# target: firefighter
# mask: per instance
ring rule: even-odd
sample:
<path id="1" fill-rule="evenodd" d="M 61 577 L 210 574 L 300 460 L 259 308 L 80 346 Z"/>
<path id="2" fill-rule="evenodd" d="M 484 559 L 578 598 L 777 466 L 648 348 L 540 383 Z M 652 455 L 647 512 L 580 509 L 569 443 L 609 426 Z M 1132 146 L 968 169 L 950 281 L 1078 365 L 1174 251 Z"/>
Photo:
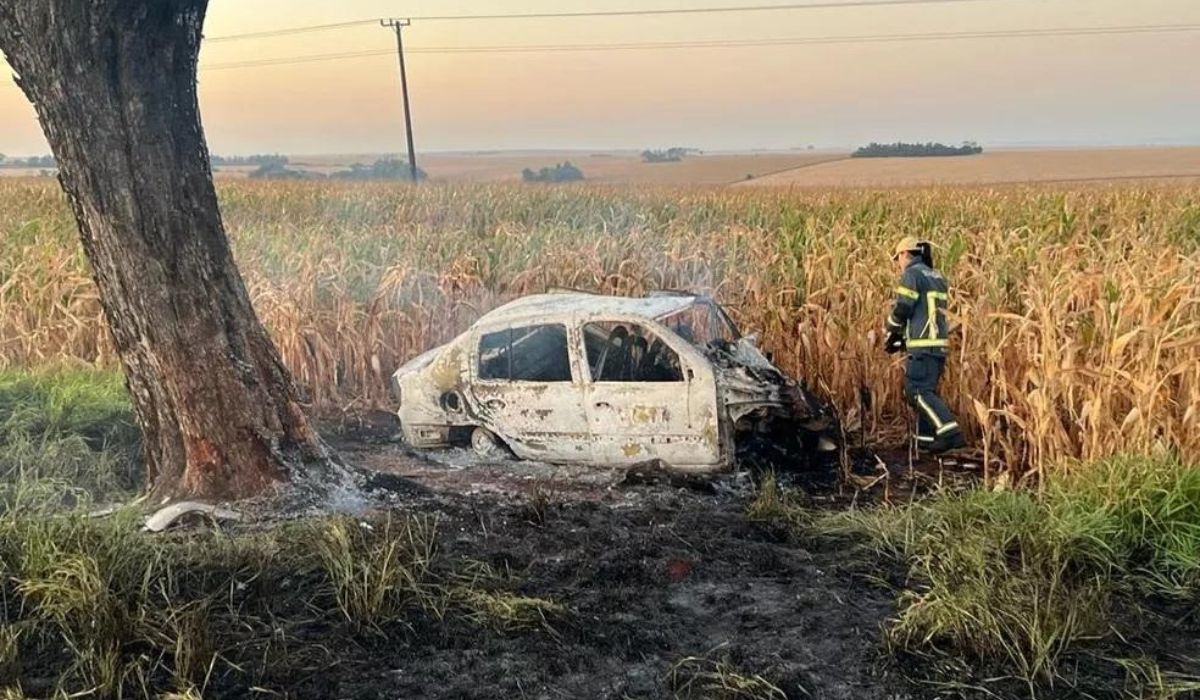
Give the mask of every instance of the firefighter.
<path id="1" fill-rule="evenodd" d="M 893 257 L 901 273 L 894 307 L 886 322 L 888 353 L 907 351 L 905 394 L 917 417 L 918 427 L 916 438 L 920 449 L 937 454 L 966 445 L 962 431 L 946 403 L 937 392 L 948 354 L 948 324 L 946 313 L 948 298 L 948 282 L 933 266 L 931 244 L 912 237 L 906 237 L 895 246 Z"/>

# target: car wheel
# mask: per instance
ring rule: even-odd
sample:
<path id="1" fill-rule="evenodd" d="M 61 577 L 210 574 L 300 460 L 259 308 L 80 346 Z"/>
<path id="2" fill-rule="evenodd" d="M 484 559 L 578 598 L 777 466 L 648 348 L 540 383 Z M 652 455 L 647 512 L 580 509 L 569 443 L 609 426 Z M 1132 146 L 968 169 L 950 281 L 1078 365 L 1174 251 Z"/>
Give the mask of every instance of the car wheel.
<path id="1" fill-rule="evenodd" d="M 494 458 L 503 455 L 503 448 L 497 437 L 490 431 L 481 427 L 476 427 L 471 434 L 471 445 L 474 452 L 481 457 Z"/>

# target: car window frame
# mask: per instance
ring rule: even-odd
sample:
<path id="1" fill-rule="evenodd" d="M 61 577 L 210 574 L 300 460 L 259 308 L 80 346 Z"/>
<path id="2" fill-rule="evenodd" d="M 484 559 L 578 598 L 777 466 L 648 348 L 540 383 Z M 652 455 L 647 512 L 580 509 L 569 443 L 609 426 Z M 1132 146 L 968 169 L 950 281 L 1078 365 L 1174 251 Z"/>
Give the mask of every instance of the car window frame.
<path id="1" fill-rule="evenodd" d="M 495 386 L 513 385 L 518 386 L 547 386 L 574 385 L 579 382 L 574 354 L 575 343 L 572 337 L 572 323 L 566 319 L 561 320 L 536 320 L 509 322 L 479 326 L 473 329 L 470 337 L 469 358 L 469 368 L 471 381 L 482 385 Z M 503 379 L 483 378 L 480 372 L 480 363 L 482 359 L 479 346 L 484 336 L 504 331 L 540 326 L 551 326 L 556 325 L 563 329 L 570 377 L 564 380 L 553 381 L 516 379 L 508 378 Z"/>
<path id="2" fill-rule="evenodd" d="M 614 385 L 663 387 L 668 386 L 689 385 L 694 380 L 695 362 L 706 360 L 702 354 L 694 347 L 658 321 L 649 317 L 620 315 L 585 316 L 577 320 L 578 338 L 579 364 L 586 386 L 610 386 Z M 625 324 L 637 324 L 652 332 L 678 356 L 680 364 L 681 380 L 672 382 L 617 381 L 597 381 L 591 376 L 592 370 L 587 351 L 585 326 L 594 323 Z"/>

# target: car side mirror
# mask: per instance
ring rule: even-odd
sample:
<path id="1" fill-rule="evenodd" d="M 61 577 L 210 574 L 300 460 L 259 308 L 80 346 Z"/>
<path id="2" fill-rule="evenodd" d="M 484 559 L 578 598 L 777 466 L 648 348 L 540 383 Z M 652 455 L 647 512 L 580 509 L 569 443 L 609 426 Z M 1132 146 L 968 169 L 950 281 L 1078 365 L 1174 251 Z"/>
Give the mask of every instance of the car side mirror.
<path id="1" fill-rule="evenodd" d="M 691 381 L 695 379 L 695 375 L 693 370 L 690 368 L 686 368 L 686 376 L 688 381 Z"/>

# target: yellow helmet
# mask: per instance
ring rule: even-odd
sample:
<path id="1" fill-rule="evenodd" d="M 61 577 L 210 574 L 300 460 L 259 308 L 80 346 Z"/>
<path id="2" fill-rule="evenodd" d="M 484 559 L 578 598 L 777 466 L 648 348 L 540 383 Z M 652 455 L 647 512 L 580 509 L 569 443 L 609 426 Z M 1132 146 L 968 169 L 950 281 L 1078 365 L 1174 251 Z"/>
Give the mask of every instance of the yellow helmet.
<path id="1" fill-rule="evenodd" d="M 897 261 L 902 253 L 909 252 L 918 252 L 924 242 L 912 236 L 906 236 L 898 242 L 893 251 L 892 259 Z"/>

